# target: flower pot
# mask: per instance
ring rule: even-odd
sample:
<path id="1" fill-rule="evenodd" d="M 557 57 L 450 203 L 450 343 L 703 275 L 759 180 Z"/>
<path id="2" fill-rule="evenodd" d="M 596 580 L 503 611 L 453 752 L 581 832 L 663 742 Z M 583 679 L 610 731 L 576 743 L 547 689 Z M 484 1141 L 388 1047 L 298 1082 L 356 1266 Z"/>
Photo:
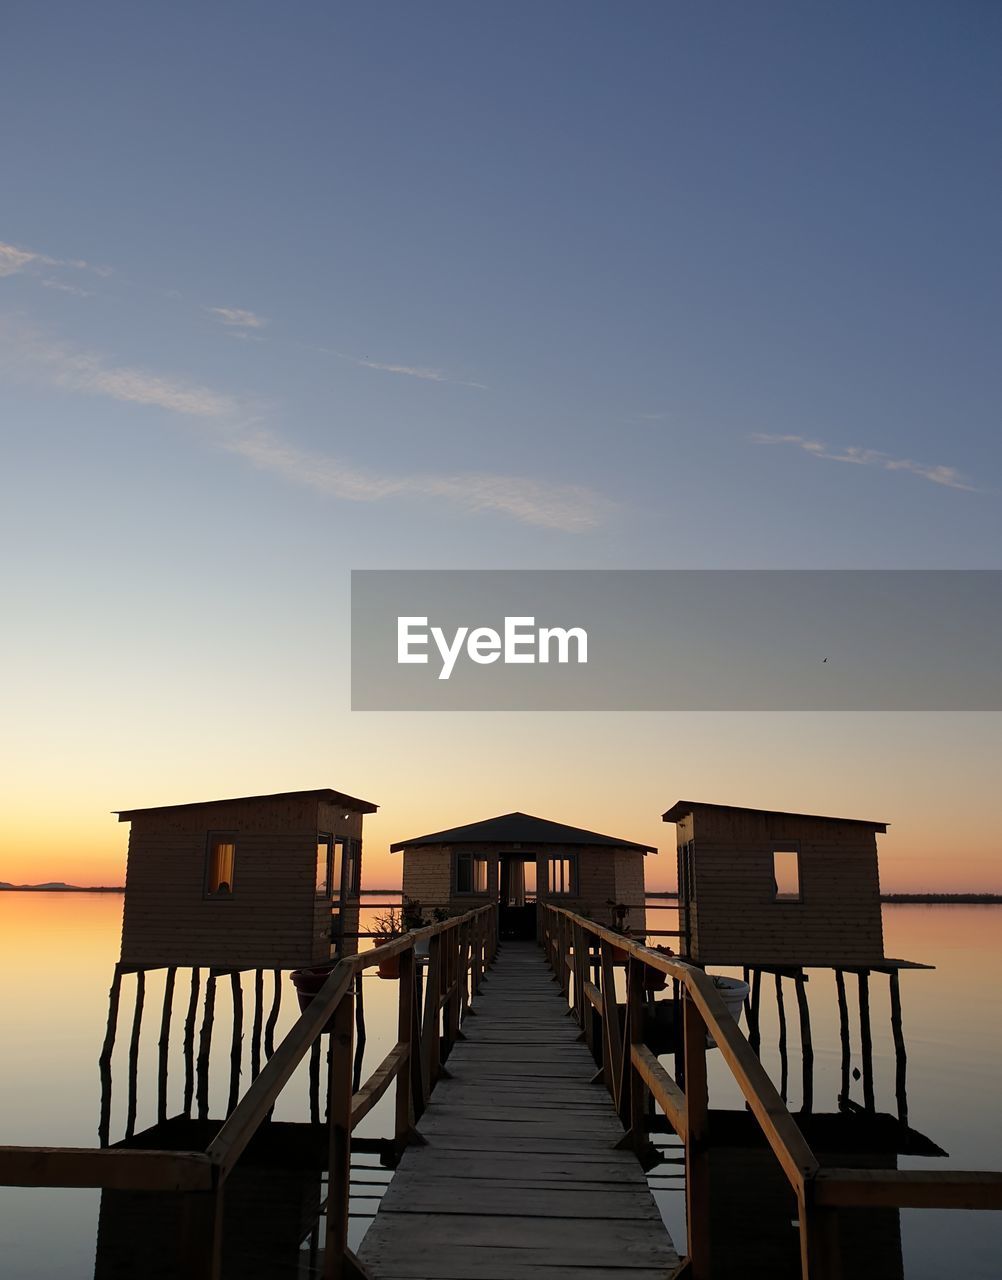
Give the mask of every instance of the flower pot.
<path id="1" fill-rule="evenodd" d="M 738 1022 L 744 1002 L 750 992 L 749 984 L 739 979 L 711 975 L 713 979 L 715 987 L 729 1013 Z M 716 1047 L 716 1043 L 708 1031 L 707 1036 L 707 1047 Z"/>
<path id="2" fill-rule="evenodd" d="M 301 1012 L 306 1011 L 331 974 L 335 964 L 331 964 L 292 970 L 289 976 L 295 987 Z M 333 1014 L 323 1029 L 324 1034 L 333 1031 Z"/>
<path id="3" fill-rule="evenodd" d="M 414 945 L 414 955 L 419 959 L 428 957 L 430 953 L 430 937 L 425 937 L 416 941 Z"/>
<path id="4" fill-rule="evenodd" d="M 399 978 L 400 974 L 400 956 L 397 954 L 380 961 L 377 970 L 378 978 L 390 980 Z"/>
<path id="5" fill-rule="evenodd" d="M 645 967 L 644 978 L 644 986 L 646 990 L 651 991 L 663 990 L 668 982 L 668 975 L 662 972 Z"/>

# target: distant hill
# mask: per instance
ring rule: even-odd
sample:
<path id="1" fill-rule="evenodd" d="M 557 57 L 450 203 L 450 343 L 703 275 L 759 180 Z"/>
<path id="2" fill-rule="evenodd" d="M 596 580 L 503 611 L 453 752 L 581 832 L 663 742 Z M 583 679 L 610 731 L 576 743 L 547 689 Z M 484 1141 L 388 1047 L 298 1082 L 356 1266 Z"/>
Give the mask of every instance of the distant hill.
<path id="1" fill-rule="evenodd" d="M 997 904 L 1002 903 L 1002 894 L 986 893 L 886 893 L 881 895 L 881 901 L 885 903 L 940 904 L 938 905 Z"/>
<path id="2" fill-rule="evenodd" d="M 64 882 L 48 882 L 34 885 L 28 884 L 17 885 L 7 882 L 0 882 L 0 891 L 27 892 L 77 892 L 100 893 L 124 893 L 124 886 L 81 886 L 68 884 Z"/>

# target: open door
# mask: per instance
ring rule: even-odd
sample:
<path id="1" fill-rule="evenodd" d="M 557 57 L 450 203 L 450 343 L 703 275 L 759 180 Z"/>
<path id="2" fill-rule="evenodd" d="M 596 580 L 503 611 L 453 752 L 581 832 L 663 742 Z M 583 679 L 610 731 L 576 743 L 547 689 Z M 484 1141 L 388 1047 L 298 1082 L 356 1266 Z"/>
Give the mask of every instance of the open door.
<path id="1" fill-rule="evenodd" d="M 515 854 L 501 854 L 499 864 L 499 938 L 504 939 L 536 940 L 536 882 L 537 863 L 535 853 L 521 853 Z"/>

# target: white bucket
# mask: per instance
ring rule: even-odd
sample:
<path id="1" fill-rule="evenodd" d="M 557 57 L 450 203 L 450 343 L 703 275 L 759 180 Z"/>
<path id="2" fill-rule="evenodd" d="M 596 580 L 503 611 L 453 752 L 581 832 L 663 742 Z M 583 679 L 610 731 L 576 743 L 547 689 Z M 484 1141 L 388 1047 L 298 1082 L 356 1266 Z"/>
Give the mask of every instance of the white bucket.
<path id="1" fill-rule="evenodd" d="M 750 992 L 749 984 L 740 979 L 713 975 L 706 975 L 712 977 L 718 994 L 721 998 L 728 1012 L 739 1023 L 744 1002 Z M 707 1047 L 716 1047 L 716 1043 L 710 1034 L 707 1033 Z"/>

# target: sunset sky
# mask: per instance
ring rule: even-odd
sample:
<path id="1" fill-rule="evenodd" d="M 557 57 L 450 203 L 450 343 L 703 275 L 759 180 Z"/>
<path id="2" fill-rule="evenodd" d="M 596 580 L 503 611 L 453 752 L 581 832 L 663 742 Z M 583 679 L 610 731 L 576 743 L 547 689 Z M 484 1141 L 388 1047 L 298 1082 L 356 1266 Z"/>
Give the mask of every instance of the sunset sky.
<path id="1" fill-rule="evenodd" d="M 127 832 L 112 809 L 329 785 L 381 804 L 366 826 L 366 883 L 396 883 L 390 841 L 515 809 L 658 845 L 648 885 L 674 884 L 674 830 L 659 817 L 678 797 L 887 820 L 880 847 L 885 889 L 1002 890 L 1002 715 L 995 713 L 413 714 L 348 711 L 348 571 L 360 568 L 998 568 L 1002 543 L 998 256 L 1001 8 L 989 5 L 571 3 L 103 5 L 99 25 L 87 5 L 6 6 L 0 108 L 5 177 L 0 216 L 0 480 L 5 609 L 0 881 L 122 883 Z"/>

